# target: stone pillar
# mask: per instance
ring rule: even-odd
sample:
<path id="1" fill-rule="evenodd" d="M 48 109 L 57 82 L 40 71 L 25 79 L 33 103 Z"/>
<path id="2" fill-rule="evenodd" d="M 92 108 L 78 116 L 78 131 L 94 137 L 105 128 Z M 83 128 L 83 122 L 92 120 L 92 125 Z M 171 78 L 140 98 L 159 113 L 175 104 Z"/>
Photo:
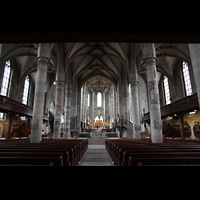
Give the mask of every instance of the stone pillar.
<path id="1" fill-rule="evenodd" d="M 126 70 L 124 69 L 122 73 L 123 78 L 122 81 L 122 92 L 123 106 L 122 104 L 123 108 L 123 116 L 125 120 L 129 120 L 128 109 L 129 106 L 128 105 L 129 96 L 128 91 L 128 80 L 127 80 L 128 78 Z"/>
<path id="2" fill-rule="evenodd" d="M 69 139 L 71 138 L 70 131 L 70 119 L 71 103 L 71 93 L 66 93 L 65 96 L 65 125 L 63 138 L 65 139 Z"/>
<path id="3" fill-rule="evenodd" d="M 71 71 L 68 71 L 66 80 L 67 80 L 66 90 L 65 95 L 65 125 L 63 138 L 65 139 L 69 139 L 71 138 L 70 129 L 70 124 L 71 108 L 71 100 L 72 92 L 71 75 Z"/>
<path id="4" fill-rule="evenodd" d="M 56 83 L 56 90 L 55 103 L 55 107 L 54 124 L 54 128 L 53 139 L 60 139 L 61 124 L 61 120 L 63 104 L 64 85 L 64 82 L 58 81 Z"/>
<path id="5" fill-rule="evenodd" d="M 105 119 L 106 121 L 105 116 L 105 108 L 106 110 L 105 105 L 105 92 L 103 92 L 102 95 L 102 100 L 103 114 L 103 121 L 106 122 Z"/>
<path id="6" fill-rule="evenodd" d="M 200 44 L 189 44 L 189 48 L 190 52 L 192 65 L 194 76 L 196 87 L 198 97 L 199 105 L 200 107 L 200 77 L 199 79 L 200 75 Z"/>
<path id="7" fill-rule="evenodd" d="M 145 59 L 145 63 L 147 72 L 148 92 L 149 96 L 150 114 L 151 128 L 151 134 L 152 142 L 155 143 L 163 143 L 162 128 L 161 114 L 160 107 L 159 92 L 157 79 L 156 72 L 156 58 L 152 58 L 154 57 Z"/>
<path id="8" fill-rule="evenodd" d="M 81 93 L 82 100 L 81 98 L 81 121 L 84 121 L 84 92 L 85 88 L 83 85 Z"/>
<path id="9" fill-rule="evenodd" d="M 131 108 L 133 120 L 133 139 L 140 139 L 140 122 L 139 107 L 139 103 L 138 86 L 138 81 L 134 81 L 130 83 L 131 85 L 131 90 L 132 104 Z"/>
<path id="10" fill-rule="evenodd" d="M 76 127 L 79 132 L 81 132 L 81 131 L 80 120 L 81 122 L 80 118 L 81 112 L 80 114 L 81 106 L 81 90 L 79 87 L 77 95 L 77 116 Z"/>
<path id="11" fill-rule="evenodd" d="M 153 143 L 163 143 L 162 128 L 161 113 L 160 108 L 160 104 L 159 93 L 157 77 L 156 68 L 156 55 L 155 48 L 153 43 L 145 43 L 147 44 L 143 44 L 143 49 L 142 47 L 144 61 L 145 63 L 147 76 L 148 88 L 150 111 L 151 131 L 151 138 Z"/>
<path id="12" fill-rule="evenodd" d="M 126 92 L 125 92 L 124 90 L 123 95 L 123 115 L 124 119 L 129 120 L 128 111 L 128 104 L 129 95 L 126 90 Z"/>
<path id="13" fill-rule="evenodd" d="M 91 112 L 92 104 L 91 98 L 92 100 L 91 96 L 92 98 L 91 92 L 88 88 L 89 100 L 89 104 L 90 106 L 88 108 L 89 122 L 89 124 L 90 124 L 92 116 Z"/>
<path id="14" fill-rule="evenodd" d="M 77 89 L 77 82 L 75 81 L 73 86 L 71 100 L 71 124 L 70 129 L 76 130 L 76 123 L 77 107 L 77 92 L 78 94 Z"/>
<path id="15" fill-rule="evenodd" d="M 64 48 L 63 44 L 59 43 L 58 46 L 59 52 L 57 60 L 56 75 L 56 81 L 55 83 L 56 87 L 55 104 L 55 108 L 54 123 L 54 127 L 53 138 L 56 139 L 60 139 L 61 125 L 61 120 L 63 108 L 64 87 L 65 85 L 65 75 L 64 71 L 65 59 Z"/>
<path id="16" fill-rule="evenodd" d="M 116 92 L 116 112 L 117 118 L 119 114 L 120 115 L 119 102 L 119 89 L 117 89 Z"/>
<path id="17" fill-rule="evenodd" d="M 130 65 L 130 74 L 129 76 L 130 80 L 131 100 L 131 104 L 130 108 L 133 122 L 133 139 L 140 139 L 140 122 L 139 105 L 139 98 L 138 87 L 139 81 L 138 76 L 138 72 L 136 64 L 136 59 L 135 44 L 132 43 L 130 47 L 130 61 L 129 59 Z"/>
<path id="18" fill-rule="evenodd" d="M 119 94 L 118 92 L 119 96 L 119 111 L 120 117 L 121 119 L 123 115 L 124 118 L 123 109 L 124 111 L 123 102 L 122 88 L 121 83 L 119 86 Z"/>
<path id="19" fill-rule="evenodd" d="M 94 97 L 94 122 L 96 117 L 98 112 L 97 109 L 97 92 L 95 90 L 94 94 L 95 92 Z"/>
<path id="20" fill-rule="evenodd" d="M 118 83 L 117 88 L 117 96 L 116 94 L 117 102 L 117 118 L 119 114 L 119 118 L 121 116 L 120 107 L 120 83 Z"/>
<path id="21" fill-rule="evenodd" d="M 38 64 L 36 81 L 35 92 L 34 102 L 33 111 L 32 123 L 31 130 L 31 137 L 30 142 L 33 143 L 38 143 L 41 141 L 42 137 L 43 113 L 44 115 L 44 104 L 46 87 L 47 69 L 49 59 L 51 50 L 50 45 L 50 44 L 45 43 L 43 44 L 39 44 L 38 53 Z"/>
<path id="22" fill-rule="evenodd" d="M 105 122 L 108 122 L 109 123 L 108 119 L 109 115 L 109 92 L 106 92 L 105 95 Z"/>
<path id="23" fill-rule="evenodd" d="M 86 123 L 87 123 L 88 115 L 88 90 L 87 86 L 85 86 L 84 95 L 84 118 L 83 122 Z"/>
<path id="24" fill-rule="evenodd" d="M 97 93 L 98 93 L 95 89 L 94 102 L 94 121 L 95 123 L 95 118 L 96 118 L 98 114 L 97 103 Z M 95 130 L 95 127 L 94 128 Z"/>
<path id="25" fill-rule="evenodd" d="M 93 90 L 92 97 L 92 122 L 96 121 L 95 120 L 95 93 Z"/>
<path id="26" fill-rule="evenodd" d="M 118 118 L 117 117 L 117 112 L 116 99 L 116 91 L 114 87 L 114 92 L 113 90 L 114 94 L 114 98 L 113 99 L 114 103 L 113 101 L 114 105 L 114 119 Z"/>
<path id="27" fill-rule="evenodd" d="M 113 84 L 111 87 L 110 85 L 109 98 L 109 103 L 110 117 L 110 128 L 112 128 L 112 124 L 114 121 L 114 89 Z"/>

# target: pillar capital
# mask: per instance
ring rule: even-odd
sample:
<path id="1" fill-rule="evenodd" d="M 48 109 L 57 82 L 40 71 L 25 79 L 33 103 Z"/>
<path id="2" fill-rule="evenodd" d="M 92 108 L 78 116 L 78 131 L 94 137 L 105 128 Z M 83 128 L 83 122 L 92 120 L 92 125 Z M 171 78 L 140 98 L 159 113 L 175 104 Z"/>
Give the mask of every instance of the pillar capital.
<path id="1" fill-rule="evenodd" d="M 38 62 L 47 62 L 48 63 L 50 59 L 48 57 L 40 56 L 38 57 L 37 58 Z"/>
<path id="2" fill-rule="evenodd" d="M 147 57 L 149 58 L 145 58 L 144 61 L 146 66 L 151 63 L 152 63 L 156 64 L 157 60 L 156 57 Z"/>
<path id="3" fill-rule="evenodd" d="M 63 86 L 64 86 L 65 82 L 63 81 L 58 80 L 54 82 L 54 85 Z"/>
<path id="4" fill-rule="evenodd" d="M 53 43 L 39 43 L 38 54 L 38 58 L 42 58 L 41 57 L 49 59 L 51 54 L 51 50 L 53 46 Z"/>
<path id="5" fill-rule="evenodd" d="M 132 81 L 130 82 L 131 86 L 134 85 L 138 85 L 139 81 Z"/>

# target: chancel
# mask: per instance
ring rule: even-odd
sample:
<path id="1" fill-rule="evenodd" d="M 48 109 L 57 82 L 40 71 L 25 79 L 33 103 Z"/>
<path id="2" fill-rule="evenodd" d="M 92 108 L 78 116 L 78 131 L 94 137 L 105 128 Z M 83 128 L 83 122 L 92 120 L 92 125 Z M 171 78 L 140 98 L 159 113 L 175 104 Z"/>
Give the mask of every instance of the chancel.
<path id="1" fill-rule="evenodd" d="M 158 158 L 159 162 L 155 161 L 156 155 L 155 151 L 159 152 L 161 148 L 166 149 L 165 155 L 171 156 L 166 147 L 169 143 L 178 151 L 175 146 L 185 144 L 189 150 L 193 144 L 195 148 L 200 148 L 199 135 L 200 112 L 199 108 L 200 98 L 200 44 L 172 43 L 142 43 L 94 42 L 43 43 L 4 43 L 0 45 L 0 85 L 1 89 L 0 102 L 0 146 L 7 148 L 6 143 L 11 148 L 14 143 L 19 145 L 18 149 L 23 146 L 40 149 L 44 145 L 48 150 L 54 148 L 58 150 L 54 157 L 62 151 L 60 146 L 66 146 L 67 156 L 62 153 L 60 158 L 47 159 L 47 165 L 62 165 L 73 166 L 78 165 L 82 166 L 92 164 L 87 159 L 92 158 L 92 152 L 102 152 L 105 163 L 100 159 L 104 165 L 152 165 L 152 162 L 156 165 L 175 163 L 174 159 L 164 159 Z M 196 152 L 195 159 L 188 159 L 182 163 L 182 158 L 177 159 L 177 164 L 200 164 L 200 154 Z M 152 160 L 144 155 L 134 153 L 134 149 L 141 149 L 146 144 L 150 149 L 149 155 Z M 7 162 L 0 148 L 0 165 Z M 190 149 L 185 157 L 190 157 Z M 38 161 L 42 158 L 37 154 Z M 38 165 L 37 161 L 33 164 Z"/>

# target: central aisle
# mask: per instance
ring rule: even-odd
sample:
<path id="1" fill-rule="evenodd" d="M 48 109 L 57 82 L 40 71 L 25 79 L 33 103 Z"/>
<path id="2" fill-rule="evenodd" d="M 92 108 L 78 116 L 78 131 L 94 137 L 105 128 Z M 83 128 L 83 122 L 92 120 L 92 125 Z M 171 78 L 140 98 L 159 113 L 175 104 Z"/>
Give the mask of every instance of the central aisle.
<path id="1" fill-rule="evenodd" d="M 88 149 L 81 162 L 79 166 L 113 166 L 113 165 L 110 158 L 107 153 L 106 149 L 105 148 L 105 138 L 101 137 L 97 137 L 93 138 L 89 138 L 88 141 Z"/>

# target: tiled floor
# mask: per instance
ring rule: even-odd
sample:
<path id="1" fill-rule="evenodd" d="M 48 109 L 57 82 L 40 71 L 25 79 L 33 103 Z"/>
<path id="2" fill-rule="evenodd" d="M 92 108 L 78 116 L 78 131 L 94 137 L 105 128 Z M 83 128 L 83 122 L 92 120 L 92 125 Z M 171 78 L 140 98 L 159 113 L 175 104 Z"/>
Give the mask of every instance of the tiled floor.
<path id="1" fill-rule="evenodd" d="M 109 156 L 108 155 L 104 144 L 98 144 L 97 139 L 94 139 L 96 144 L 92 141 L 89 142 L 88 149 L 81 162 L 79 166 L 113 166 L 113 165 Z M 102 141 L 98 140 L 101 141 L 98 143 L 102 143 Z"/>

